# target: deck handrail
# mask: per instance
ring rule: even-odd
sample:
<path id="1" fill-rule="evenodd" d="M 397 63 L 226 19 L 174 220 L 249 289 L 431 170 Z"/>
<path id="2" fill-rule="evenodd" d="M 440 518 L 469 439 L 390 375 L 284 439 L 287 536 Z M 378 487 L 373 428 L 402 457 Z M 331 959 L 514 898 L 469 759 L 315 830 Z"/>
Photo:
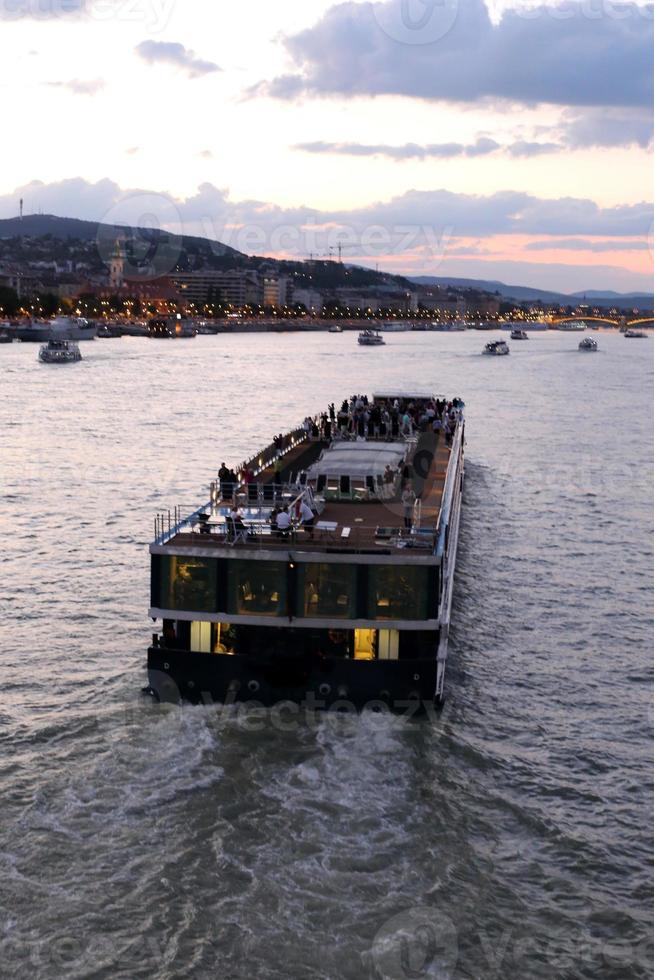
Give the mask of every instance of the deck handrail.
<path id="1" fill-rule="evenodd" d="M 436 526 L 438 534 L 436 549 L 436 555 L 442 555 L 445 549 L 446 537 L 456 481 L 459 477 L 460 471 L 461 447 L 464 436 L 464 422 L 458 422 L 451 448 L 449 464 Z"/>

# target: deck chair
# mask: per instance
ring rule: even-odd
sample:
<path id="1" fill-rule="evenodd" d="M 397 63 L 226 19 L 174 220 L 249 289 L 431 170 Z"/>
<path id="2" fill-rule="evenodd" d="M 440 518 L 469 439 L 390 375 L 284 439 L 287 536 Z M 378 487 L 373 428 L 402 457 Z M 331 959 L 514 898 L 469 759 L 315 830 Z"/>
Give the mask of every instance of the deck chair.
<path id="1" fill-rule="evenodd" d="M 228 517 L 226 520 L 227 530 L 227 541 L 233 546 L 239 543 L 247 543 L 248 537 L 247 529 L 243 527 L 238 527 L 232 518 Z"/>
<path id="2" fill-rule="evenodd" d="M 201 512 L 198 516 L 198 521 L 199 533 L 204 534 L 211 534 L 211 527 L 208 522 L 209 519 L 207 514 Z"/>

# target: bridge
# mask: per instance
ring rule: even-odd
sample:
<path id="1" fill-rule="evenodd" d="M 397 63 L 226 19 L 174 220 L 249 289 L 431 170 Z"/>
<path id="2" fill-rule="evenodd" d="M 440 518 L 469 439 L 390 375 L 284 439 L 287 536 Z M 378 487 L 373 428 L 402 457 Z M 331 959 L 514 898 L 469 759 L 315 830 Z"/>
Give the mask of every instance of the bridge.
<path id="1" fill-rule="evenodd" d="M 633 325 L 650 323 L 654 325 L 654 316 L 637 318 L 628 320 L 625 318 L 616 319 L 612 317 L 592 316 L 580 314 L 560 317 L 551 317 L 548 322 L 555 324 L 570 322 L 595 322 L 607 324 L 617 327 L 628 327 Z"/>
<path id="2" fill-rule="evenodd" d="M 573 316 L 556 317 L 552 317 L 550 321 L 552 324 L 556 324 L 570 322 L 596 322 L 609 324 L 613 326 L 621 326 L 625 321 L 609 317 L 581 315 L 571 315 Z"/>

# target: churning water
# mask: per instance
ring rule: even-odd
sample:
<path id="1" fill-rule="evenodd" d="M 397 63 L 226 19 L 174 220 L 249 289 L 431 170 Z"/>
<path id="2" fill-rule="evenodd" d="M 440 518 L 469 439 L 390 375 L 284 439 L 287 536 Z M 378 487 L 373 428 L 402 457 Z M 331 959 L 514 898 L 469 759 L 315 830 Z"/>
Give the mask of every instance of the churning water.
<path id="1" fill-rule="evenodd" d="M 443 980 L 561 978 L 624 980 L 652 976 L 652 892 L 651 642 L 654 622 L 652 594 L 654 343 L 599 333 L 600 353 L 578 353 L 578 336 L 539 332 L 500 359 L 479 356 L 488 334 L 396 334 L 381 349 L 358 349 L 355 334 L 203 337 L 190 341 L 113 340 L 84 345 L 81 365 L 53 367 L 37 364 L 35 345 L 0 346 L 0 548 L 0 971 L 4 977 L 81 978 L 271 978 L 439 978 Z M 162 708 L 140 696 L 148 637 L 148 547 L 156 509 L 202 503 L 221 460 L 236 464 L 279 431 L 349 394 L 390 385 L 462 396 L 467 404 L 467 477 L 445 711 L 421 722 L 376 715 L 284 719 L 212 708 Z"/>

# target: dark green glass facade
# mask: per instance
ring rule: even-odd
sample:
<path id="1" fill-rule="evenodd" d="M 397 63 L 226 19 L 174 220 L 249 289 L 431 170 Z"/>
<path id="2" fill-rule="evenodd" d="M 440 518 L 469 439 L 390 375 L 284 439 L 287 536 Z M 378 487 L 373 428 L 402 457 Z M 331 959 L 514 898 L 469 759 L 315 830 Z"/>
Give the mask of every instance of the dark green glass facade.
<path id="1" fill-rule="evenodd" d="M 416 565 L 369 565 L 323 562 L 258 561 L 235 559 L 152 556 L 152 607 L 190 612 L 300 619 L 391 621 L 437 619 L 439 567 Z"/>
<path id="2" fill-rule="evenodd" d="M 312 618 L 335 618 L 354 619 L 357 615 L 357 567 L 353 565 L 321 563 L 302 563 L 298 565 L 297 588 L 297 615 Z"/>

